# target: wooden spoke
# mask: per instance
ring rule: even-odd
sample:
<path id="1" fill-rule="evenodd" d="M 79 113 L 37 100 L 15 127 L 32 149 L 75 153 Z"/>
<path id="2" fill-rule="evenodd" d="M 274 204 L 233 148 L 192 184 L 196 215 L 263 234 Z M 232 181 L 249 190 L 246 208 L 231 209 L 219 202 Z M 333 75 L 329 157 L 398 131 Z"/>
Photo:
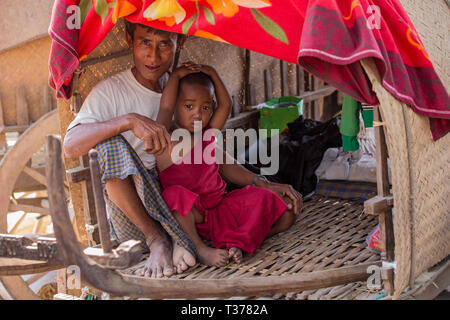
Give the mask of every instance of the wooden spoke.
<path id="1" fill-rule="evenodd" d="M 28 212 L 23 212 L 21 216 L 15 223 L 11 228 L 9 231 L 9 233 L 14 234 L 17 230 L 20 225 L 26 217 L 27 213 Z"/>
<path id="2" fill-rule="evenodd" d="M 27 280 L 25 281 L 27 285 L 30 285 L 34 283 L 40 279 L 48 273 L 44 272 L 42 273 L 38 273 L 32 276 Z"/>
<path id="3" fill-rule="evenodd" d="M 27 212 L 38 213 L 46 215 L 49 215 L 50 213 L 49 209 L 47 208 L 40 207 L 31 205 L 26 205 L 20 204 L 14 205 L 16 204 L 10 204 L 9 209 L 9 211 L 23 211 Z"/>
<path id="4" fill-rule="evenodd" d="M 43 185 L 47 186 L 47 184 L 45 176 L 36 170 L 31 168 L 27 166 L 26 165 L 22 171 L 31 177 L 35 180 Z"/>

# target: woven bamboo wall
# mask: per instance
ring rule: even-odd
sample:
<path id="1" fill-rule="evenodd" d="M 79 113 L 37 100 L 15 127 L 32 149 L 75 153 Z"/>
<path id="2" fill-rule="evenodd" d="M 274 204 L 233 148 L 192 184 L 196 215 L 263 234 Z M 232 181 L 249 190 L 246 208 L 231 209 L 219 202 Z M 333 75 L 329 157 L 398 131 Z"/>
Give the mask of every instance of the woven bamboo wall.
<path id="1" fill-rule="evenodd" d="M 436 70 L 442 81 L 448 90 L 450 89 L 450 27 L 450 8 L 447 0 L 400 0 L 411 19 L 431 59 Z"/>
<path id="2" fill-rule="evenodd" d="M 431 138 L 429 131 L 429 122 L 427 118 L 416 114 L 407 106 L 394 99 L 376 83 L 374 88 L 381 102 L 383 116 L 387 124 L 386 130 L 389 153 L 393 170 L 394 216 L 395 254 L 397 265 L 395 281 L 395 297 L 408 286 L 413 285 L 415 279 L 423 272 L 445 258 L 450 254 L 450 207 L 448 203 L 450 192 L 450 155 L 448 151 L 450 146 L 450 136 L 448 135 L 435 142 Z M 401 0 L 418 32 L 438 74 L 446 87 L 450 89 L 450 43 L 449 39 L 450 21 L 450 9 L 445 0 L 422 1 L 416 0 Z"/>
<path id="3" fill-rule="evenodd" d="M 31 40 L 47 36 L 48 32 L 47 32 L 50 21 L 54 0 L 0 0 L 0 52 L 1 52 L 25 43 Z"/>
<path id="4" fill-rule="evenodd" d="M 30 122 L 37 120 L 42 114 L 40 108 L 43 92 L 43 87 L 47 86 L 49 73 L 48 68 L 48 58 L 51 42 L 50 37 L 47 37 L 34 40 L 22 45 L 0 53 L 0 69 L 2 73 L 0 77 L 0 97 L 2 101 L 3 115 L 5 125 L 16 125 L 16 88 L 22 85 L 25 89 L 25 95 L 28 105 Z M 53 105 L 56 105 L 55 100 Z"/>

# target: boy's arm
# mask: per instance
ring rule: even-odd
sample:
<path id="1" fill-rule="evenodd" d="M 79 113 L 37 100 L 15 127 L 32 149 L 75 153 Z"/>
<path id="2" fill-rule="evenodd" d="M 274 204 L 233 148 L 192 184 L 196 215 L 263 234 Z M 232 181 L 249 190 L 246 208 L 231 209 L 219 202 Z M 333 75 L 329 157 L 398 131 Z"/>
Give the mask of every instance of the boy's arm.
<path id="1" fill-rule="evenodd" d="M 166 85 L 163 91 L 162 96 L 160 103 L 160 107 L 156 121 L 161 124 L 165 126 L 166 130 L 170 130 L 171 123 L 173 114 L 175 109 L 176 99 L 177 101 L 178 87 L 179 81 L 181 77 L 176 70 L 172 72 Z"/>
<path id="2" fill-rule="evenodd" d="M 230 113 L 232 102 L 229 94 L 222 80 L 214 68 L 204 65 L 200 65 L 200 70 L 210 76 L 213 81 L 215 89 L 215 93 L 217 101 L 217 107 L 209 123 L 210 127 L 220 130 L 222 129 L 226 122 Z"/>
<path id="3" fill-rule="evenodd" d="M 291 185 L 270 182 L 264 179 L 258 179 L 256 174 L 248 170 L 244 167 L 236 162 L 234 158 L 225 151 L 218 148 L 216 148 L 217 154 L 217 158 L 222 160 L 219 168 L 219 172 L 224 179 L 234 184 L 241 186 L 251 185 L 254 181 L 255 186 L 265 188 L 271 190 L 280 196 L 280 197 L 285 196 L 289 197 L 293 204 L 294 214 L 298 214 L 300 211 L 302 200 L 301 194 L 294 189 Z"/>

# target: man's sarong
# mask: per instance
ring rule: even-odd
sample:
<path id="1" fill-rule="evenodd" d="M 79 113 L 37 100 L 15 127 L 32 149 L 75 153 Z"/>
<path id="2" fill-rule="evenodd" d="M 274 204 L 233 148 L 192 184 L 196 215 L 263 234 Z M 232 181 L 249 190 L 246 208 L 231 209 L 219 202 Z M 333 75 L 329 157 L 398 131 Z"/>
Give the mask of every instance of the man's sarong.
<path id="1" fill-rule="evenodd" d="M 159 222 L 176 243 L 187 250 L 196 258 L 196 249 L 192 242 L 182 230 L 161 196 L 161 192 L 157 173 L 155 169 L 148 170 L 144 166 L 141 160 L 133 149 L 120 134 L 97 145 L 98 157 L 103 183 L 112 178 L 124 179 L 131 175 L 135 184 L 137 192 L 151 218 Z M 120 242 L 123 242 L 131 239 L 140 240 L 145 240 L 144 235 L 109 198 L 105 189 L 104 193 L 108 211 L 108 219 L 110 223 L 112 236 Z"/>

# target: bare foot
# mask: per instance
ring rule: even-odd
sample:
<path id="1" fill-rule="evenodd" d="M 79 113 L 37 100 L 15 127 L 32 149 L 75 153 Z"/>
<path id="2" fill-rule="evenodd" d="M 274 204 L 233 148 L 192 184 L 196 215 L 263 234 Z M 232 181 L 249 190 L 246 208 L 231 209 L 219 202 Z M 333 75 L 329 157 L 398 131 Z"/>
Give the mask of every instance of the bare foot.
<path id="1" fill-rule="evenodd" d="M 155 278 L 161 278 L 164 276 L 168 277 L 174 274 L 175 271 L 173 266 L 172 255 L 172 245 L 168 239 L 162 239 L 153 241 L 149 248 L 150 250 L 150 255 L 146 262 L 143 270 L 141 275 L 148 277 Z"/>
<path id="2" fill-rule="evenodd" d="M 199 262 L 206 265 L 213 266 L 221 267 L 226 265 L 228 262 L 228 252 L 225 250 L 212 248 L 205 245 L 205 246 L 200 249 L 199 248 L 197 249 L 198 253 Z"/>
<path id="3" fill-rule="evenodd" d="M 195 257 L 190 254 L 187 250 L 182 247 L 178 245 L 177 245 L 175 241 L 173 241 L 173 262 L 174 268 L 178 274 L 179 274 L 185 271 L 190 267 L 192 267 L 196 264 L 196 260 Z"/>
<path id="4" fill-rule="evenodd" d="M 242 262 L 243 254 L 241 249 L 236 247 L 233 247 L 228 250 L 229 258 L 234 260 L 234 262 L 238 263 L 238 264 Z"/>

